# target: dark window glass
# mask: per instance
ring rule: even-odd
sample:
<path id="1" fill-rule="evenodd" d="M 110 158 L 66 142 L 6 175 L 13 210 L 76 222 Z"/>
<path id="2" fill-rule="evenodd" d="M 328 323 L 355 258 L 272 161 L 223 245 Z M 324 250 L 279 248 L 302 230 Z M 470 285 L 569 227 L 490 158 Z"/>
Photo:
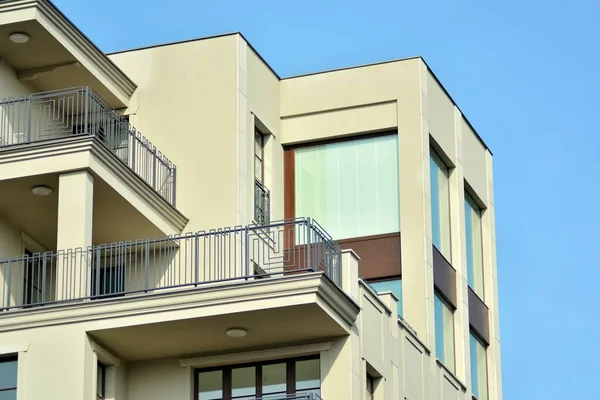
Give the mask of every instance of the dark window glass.
<path id="1" fill-rule="evenodd" d="M 96 395 L 97 399 L 106 399 L 106 369 L 105 365 L 99 362 L 97 366 L 97 372 L 96 391 Z"/>
<path id="2" fill-rule="evenodd" d="M 0 358 L 0 400 L 16 400 L 17 388 L 17 371 L 18 363 L 16 357 L 9 358 Z"/>
<path id="3" fill-rule="evenodd" d="M 91 278 L 91 291 L 92 297 L 94 297 L 123 294 L 125 290 L 125 268 L 121 266 L 114 266 L 110 267 L 106 267 L 96 268 L 92 269 Z"/>
<path id="4" fill-rule="evenodd" d="M 298 394 L 312 393 L 320 396 L 321 381 L 320 376 L 320 360 L 312 358 L 272 362 L 266 362 L 198 371 L 196 376 L 197 400 L 218 400 L 225 399 L 246 400 L 261 397 L 267 399 L 279 396 Z"/>

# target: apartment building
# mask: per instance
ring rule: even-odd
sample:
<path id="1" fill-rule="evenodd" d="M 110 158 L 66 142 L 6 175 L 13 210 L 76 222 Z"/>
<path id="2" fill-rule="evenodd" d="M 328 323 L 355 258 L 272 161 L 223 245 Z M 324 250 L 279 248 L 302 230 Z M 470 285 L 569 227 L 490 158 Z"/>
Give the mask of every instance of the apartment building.
<path id="1" fill-rule="evenodd" d="M 48 0 L 2 0 L 0 12 L 0 400 L 64 399 L 169 400 L 267 399 L 326 400 L 502 400 L 495 240 L 492 153 L 421 57 L 286 78 L 280 77 L 239 33 L 114 53 L 104 54 Z"/>

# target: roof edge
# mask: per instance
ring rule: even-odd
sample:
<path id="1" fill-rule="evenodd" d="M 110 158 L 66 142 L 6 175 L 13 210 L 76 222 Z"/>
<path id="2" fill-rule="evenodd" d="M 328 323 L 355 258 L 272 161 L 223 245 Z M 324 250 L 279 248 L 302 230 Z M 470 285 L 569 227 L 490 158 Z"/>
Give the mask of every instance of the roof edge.
<path id="1" fill-rule="evenodd" d="M 65 34 L 65 28 L 71 30 L 70 37 L 74 44 L 82 46 L 89 45 L 91 48 L 84 52 L 94 61 L 98 64 L 98 67 L 110 76 L 121 89 L 131 97 L 137 86 L 134 81 L 121 69 L 86 35 L 50 0 L 37 0 L 36 3 L 41 11 L 55 23 L 59 23 L 58 27 L 62 28 Z"/>
<path id="2" fill-rule="evenodd" d="M 188 43 L 192 42 L 212 39 L 229 36 L 236 35 L 240 36 L 250 48 L 268 68 L 280 81 L 300 78 L 310 76 L 360 68 L 370 67 L 375 66 L 399 62 L 414 60 L 421 60 L 436 81 L 440 86 L 444 92 L 461 113 L 461 114 L 468 126 L 472 129 L 480 143 L 493 155 L 491 150 L 469 120 L 437 76 L 423 57 L 419 55 L 376 62 L 324 70 L 285 77 L 281 77 L 242 33 L 238 31 L 195 38 L 146 46 L 106 53 L 107 56 L 112 55 L 161 47 Z"/>
<path id="3" fill-rule="evenodd" d="M 220 34 L 212 35 L 201 37 L 170 42 L 166 42 L 157 44 L 144 46 L 128 49 L 120 50 L 112 52 L 104 53 L 108 56 L 137 51 L 145 50 L 155 48 L 163 47 L 188 43 L 205 40 L 214 39 L 227 36 L 238 35 L 243 36 L 240 32 L 234 31 Z"/>
<path id="4" fill-rule="evenodd" d="M 489 147 L 475 128 L 471 123 L 457 103 L 445 87 L 429 65 L 423 57 L 419 57 L 424 64 L 435 80 L 440 86 L 444 92 L 452 102 L 455 107 L 460 111 L 461 115 L 467 124 L 475 134 L 477 138 L 487 151 L 489 151 L 493 157 L 493 153 Z"/>

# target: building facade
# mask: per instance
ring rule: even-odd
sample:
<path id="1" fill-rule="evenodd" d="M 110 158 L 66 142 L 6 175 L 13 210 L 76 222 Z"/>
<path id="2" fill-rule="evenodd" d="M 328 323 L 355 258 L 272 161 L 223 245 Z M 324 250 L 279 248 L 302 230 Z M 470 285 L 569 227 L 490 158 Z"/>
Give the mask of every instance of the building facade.
<path id="1" fill-rule="evenodd" d="M 502 400 L 495 238 L 492 154 L 421 57 L 286 78 L 279 77 L 241 35 L 237 33 L 104 55 L 48 0 L 0 0 L 0 399 L 230 400 L 245 399 Z"/>

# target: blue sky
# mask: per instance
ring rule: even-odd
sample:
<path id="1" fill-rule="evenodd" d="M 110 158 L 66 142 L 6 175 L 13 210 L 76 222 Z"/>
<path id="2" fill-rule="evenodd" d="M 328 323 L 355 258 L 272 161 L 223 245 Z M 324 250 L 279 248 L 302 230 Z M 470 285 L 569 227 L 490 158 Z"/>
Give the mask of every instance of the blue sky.
<path id="1" fill-rule="evenodd" d="M 240 30 L 282 77 L 297 74 L 418 55 L 423 56 L 495 154 L 495 187 L 503 362 L 504 398 L 510 400 L 594 398 L 597 391 L 600 327 L 598 320 L 599 305 L 597 287 L 600 277 L 595 235 L 600 222 L 597 200 L 600 189 L 599 134 L 594 115 L 599 116 L 600 4 L 597 0 L 510 0 L 498 1 L 446 0 L 380 1 L 330 0 L 278 1 L 112 0 L 93 1 L 55 0 L 56 4 L 104 51 L 113 51 Z"/>

